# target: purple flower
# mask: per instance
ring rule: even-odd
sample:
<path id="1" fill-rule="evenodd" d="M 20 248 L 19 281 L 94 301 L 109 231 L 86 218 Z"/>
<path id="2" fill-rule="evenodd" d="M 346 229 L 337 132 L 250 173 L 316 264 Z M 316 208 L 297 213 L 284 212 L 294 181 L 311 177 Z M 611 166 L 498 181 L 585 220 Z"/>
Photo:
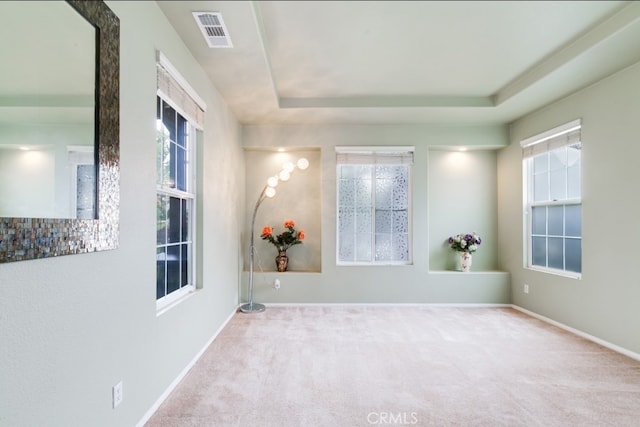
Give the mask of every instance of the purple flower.
<path id="1" fill-rule="evenodd" d="M 470 233 L 458 234 L 457 235 L 449 237 L 447 241 L 452 249 L 459 252 L 465 252 L 472 253 L 476 251 L 481 241 L 480 237 L 474 232 Z"/>

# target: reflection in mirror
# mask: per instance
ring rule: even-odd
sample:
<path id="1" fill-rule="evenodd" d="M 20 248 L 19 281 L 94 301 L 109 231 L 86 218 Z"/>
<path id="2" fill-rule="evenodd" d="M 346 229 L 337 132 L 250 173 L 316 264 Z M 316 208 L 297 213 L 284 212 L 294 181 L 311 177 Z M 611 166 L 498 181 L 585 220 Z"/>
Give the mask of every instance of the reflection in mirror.
<path id="1" fill-rule="evenodd" d="M 0 68 L 0 217 L 57 218 L 78 218 L 91 219 L 95 217 L 96 182 L 94 161 L 95 127 L 95 28 L 64 1 L 1 1 L 0 6 L 0 52 L 3 52 Z"/>
<path id="2" fill-rule="evenodd" d="M 0 117 L 0 254 L 0 263 L 115 249 L 118 245 L 119 211 L 119 19 L 102 0 L 68 0 L 64 2 L 0 1 Z M 25 14 L 8 8 L 17 6 L 30 8 L 27 21 L 17 22 Z"/>

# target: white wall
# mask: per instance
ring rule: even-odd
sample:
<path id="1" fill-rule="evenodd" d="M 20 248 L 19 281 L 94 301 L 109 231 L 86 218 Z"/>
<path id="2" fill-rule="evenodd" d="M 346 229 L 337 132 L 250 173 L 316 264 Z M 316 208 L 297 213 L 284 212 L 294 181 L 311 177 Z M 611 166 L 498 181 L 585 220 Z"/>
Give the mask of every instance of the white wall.
<path id="1" fill-rule="evenodd" d="M 409 126 L 247 126 L 243 127 L 243 144 L 247 147 L 320 147 L 322 164 L 319 171 L 321 183 L 320 205 L 321 213 L 321 272 L 256 273 L 254 283 L 254 302 L 341 303 L 345 302 L 368 303 L 510 303 L 509 274 L 502 272 L 491 271 L 497 266 L 495 213 L 497 209 L 495 173 L 495 151 L 468 151 L 466 158 L 479 167 L 479 177 L 467 174 L 457 186 L 454 170 L 443 165 L 442 155 L 430 153 L 430 148 L 459 146 L 476 147 L 501 147 L 507 143 L 506 128 L 498 126 L 478 127 Z M 413 264 L 405 266 L 361 267 L 336 266 L 336 174 L 335 147 L 351 145 L 415 145 L 415 161 L 412 178 L 413 186 L 412 214 L 413 230 Z M 466 274 L 454 271 L 443 271 L 449 266 L 445 260 L 449 255 L 454 260 L 455 253 L 441 253 L 442 240 L 452 234 L 475 230 L 484 235 L 487 250 L 480 249 L 476 254 L 476 271 Z M 475 202 L 473 214 L 468 216 L 454 214 L 455 220 L 448 222 L 444 219 L 453 207 L 449 201 L 439 210 L 438 205 L 445 197 L 447 191 L 458 191 L 456 198 L 467 198 Z M 264 173 L 258 174 L 247 168 L 247 183 L 264 181 Z M 304 215 L 305 206 L 290 206 L 291 216 Z M 243 276 L 243 299 L 245 301 L 248 278 L 246 272 Z M 276 291 L 272 286 L 274 278 L 280 278 L 281 289 Z M 430 269 L 431 251 L 439 252 L 433 256 L 436 270 Z M 484 197 L 476 197 L 477 188 L 487 190 Z M 246 204 L 245 218 L 253 207 Z M 266 214 L 270 207 L 265 204 L 261 208 Z M 434 227 L 430 227 L 431 215 L 435 218 Z"/>
<path id="2" fill-rule="evenodd" d="M 638 196 L 638 159 L 640 155 L 638 140 L 638 118 L 640 114 L 640 63 L 635 65 L 515 122 L 511 127 L 511 145 L 500 152 L 498 157 L 500 266 L 512 272 L 513 300 L 515 304 L 629 350 L 640 353 L 640 290 L 636 269 L 640 250 L 635 243 L 640 239 L 640 200 Z M 522 173 L 521 140 L 577 118 L 582 118 L 582 187 L 583 191 L 582 220 L 583 243 L 582 248 L 583 279 L 579 280 L 523 269 Z M 530 294 L 523 294 L 524 283 L 529 284 Z"/>
<path id="3" fill-rule="evenodd" d="M 174 32 L 155 2 L 128 2 L 108 1 L 108 5 L 119 16 L 121 28 L 120 237 L 119 248 L 111 251 L 5 264 L 0 265 L 1 296 L 0 302 L 0 425 L 5 426 L 131 426 L 139 422 L 170 384 L 204 346 L 237 306 L 242 220 L 236 213 L 244 210 L 244 165 L 238 124 L 191 55 Z M 163 314 L 157 315 L 155 297 L 155 231 L 156 227 L 155 170 L 156 49 L 161 49 L 207 103 L 206 131 L 199 150 L 202 155 L 200 177 L 203 187 L 200 195 L 201 253 L 200 290 Z M 124 384 L 124 401 L 117 409 L 111 409 L 111 387 L 120 381 Z"/>

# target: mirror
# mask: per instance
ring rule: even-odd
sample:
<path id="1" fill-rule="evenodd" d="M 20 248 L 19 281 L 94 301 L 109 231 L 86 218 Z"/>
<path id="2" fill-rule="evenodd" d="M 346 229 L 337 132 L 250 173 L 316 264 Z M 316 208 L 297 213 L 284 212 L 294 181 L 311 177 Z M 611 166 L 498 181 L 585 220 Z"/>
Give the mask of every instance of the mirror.
<path id="1" fill-rule="evenodd" d="M 119 187 L 119 20 L 103 1 L 85 1 L 69 0 L 65 2 L 40 1 L 36 2 L 10 1 L 0 2 L 0 42 L 3 58 L 0 68 L 0 263 L 112 249 L 118 245 Z"/>
<path id="2" fill-rule="evenodd" d="M 94 157 L 95 133 L 95 28 L 85 19 L 66 3 L 46 1 L 5 1 L 0 3 L 0 45 L 4 65 L 0 67 L 0 217 L 95 218 L 95 201 L 96 187 Z"/>

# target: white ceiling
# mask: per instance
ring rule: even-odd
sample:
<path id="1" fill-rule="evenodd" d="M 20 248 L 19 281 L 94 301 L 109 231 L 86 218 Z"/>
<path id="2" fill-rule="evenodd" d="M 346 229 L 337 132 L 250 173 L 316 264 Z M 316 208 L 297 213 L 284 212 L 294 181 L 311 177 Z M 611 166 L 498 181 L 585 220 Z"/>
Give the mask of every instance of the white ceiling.
<path id="1" fill-rule="evenodd" d="M 241 123 L 246 124 L 349 123 L 403 123 L 488 124 L 506 123 L 567 95 L 640 60 L 640 2 L 612 1 L 179 1 L 157 1 L 159 6 L 204 69 Z M 191 12 L 221 12 L 234 48 L 208 48 Z"/>

